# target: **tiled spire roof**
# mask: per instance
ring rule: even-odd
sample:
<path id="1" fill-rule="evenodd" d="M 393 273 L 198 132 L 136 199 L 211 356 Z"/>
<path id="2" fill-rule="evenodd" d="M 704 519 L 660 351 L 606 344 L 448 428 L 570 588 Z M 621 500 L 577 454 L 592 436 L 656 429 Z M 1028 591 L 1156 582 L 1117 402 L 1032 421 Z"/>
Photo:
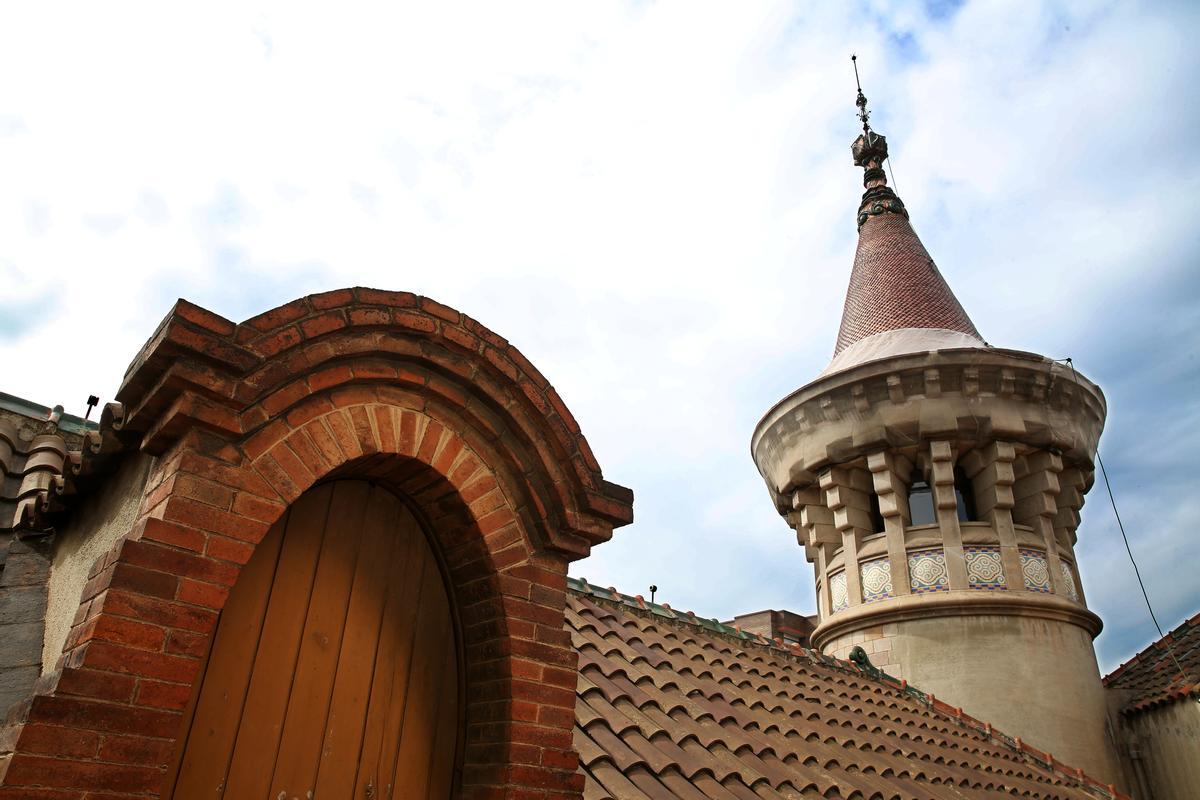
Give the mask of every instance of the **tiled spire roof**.
<path id="1" fill-rule="evenodd" d="M 859 341 L 882 332 L 906 329 L 937 329 L 957 332 L 982 341 L 974 325 L 940 273 L 910 224 L 907 208 L 887 183 L 883 163 L 888 154 L 885 137 L 873 131 L 867 122 L 865 108 L 866 99 L 859 91 L 859 103 L 864 131 L 851 146 L 855 164 L 864 168 L 864 193 L 858 212 L 859 240 L 834 356 Z"/>

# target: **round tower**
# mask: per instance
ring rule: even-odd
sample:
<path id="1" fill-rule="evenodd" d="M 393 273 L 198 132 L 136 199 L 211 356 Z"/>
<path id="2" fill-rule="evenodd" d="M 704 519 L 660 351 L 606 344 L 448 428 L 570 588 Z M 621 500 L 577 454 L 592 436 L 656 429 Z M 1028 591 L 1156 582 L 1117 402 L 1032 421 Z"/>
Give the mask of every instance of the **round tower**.
<path id="1" fill-rule="evenodd" d="M 983 340 L 912 228 L 907 209 L 885 180 L 886 139 L 870 128 L 861 91 L 863 133 L 851 146 L 855 164 L 863 168 L 865 191 L 857 215 L 859 239 L 834 356 L 824 372 L 771 408 L 752 434 L 752 457 L 815 570 L 819 623 L 811 638 L 815 648 L 842 658 L 861 644 L 875 665 L 1098 778 L 1114 781 L 1117 772 L 1105 731 L 1105 702 L 1092 642 L 1102 623 L 1085 605 L 1074 549 L 1080 509 L 1093 480 L 1093 460 L 1107 411 L 1101 390 L 1070 367 L 1035 354 L 992 347 Z"/>

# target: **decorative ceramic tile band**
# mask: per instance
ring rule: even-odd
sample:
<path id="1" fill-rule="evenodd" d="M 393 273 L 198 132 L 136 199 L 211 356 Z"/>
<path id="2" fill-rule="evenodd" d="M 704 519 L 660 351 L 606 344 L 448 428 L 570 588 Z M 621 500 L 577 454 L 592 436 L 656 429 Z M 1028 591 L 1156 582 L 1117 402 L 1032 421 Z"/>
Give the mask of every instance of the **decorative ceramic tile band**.
<path id="1" fill-rule="evenodd" d="M 1036 550 L 1021 548 L 1019 552 L 1025 587 L 1028 591 L 1047 593 L 1052 592 L 1049 571 L 1044 553 Z"/>
<path id="2" fill-rule="evenodd" d="M 893 596 L 893 589 L 889 559 L 885 557 L 874 559 L 860 563 L 861 582 L 864 602 L 872 602 Z"/>
<path id="3" fill-rule="evenodd" d="M 977 590 L 1002 591 L 1007 589 L 1001 554 L 999 548 L 993 547 L 985 547 L 969 546 L 964 548 L 964 554 L 968 574 L 969 588 Z"/>
<path id="4" fill-rule="evenodd" d="M 1079 602 L 1079 598 L 1074 575 L 1071 565 L 1064 560 L 1059 560 L 1061 575 L 1067 596 L 1075 602 Z"/>
<path id="5" fill-rule="evenodd" d="M 949 590 L 948 573 L 944 551 L 939 548 L 909 552 L 908 559 L 911 591 L 916 594 L 945 591 Z"/>
<path id="6" fill-rule="evenodd" d="M 830 576 L 829 581 L 830 594 L 832 605 L 832 612 L 835 613 L 848 607 L 849 603 L 848 599 L 846 578 L 845 571 Z"/>

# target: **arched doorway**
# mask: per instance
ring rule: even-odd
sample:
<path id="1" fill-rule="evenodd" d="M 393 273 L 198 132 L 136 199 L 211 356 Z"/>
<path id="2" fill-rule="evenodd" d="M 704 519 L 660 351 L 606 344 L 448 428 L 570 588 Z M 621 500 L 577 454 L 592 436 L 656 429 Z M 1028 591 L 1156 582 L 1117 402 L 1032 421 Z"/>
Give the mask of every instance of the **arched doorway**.
<path id="1" fill-rule="evenodd" d="M 458 657 L 451 607 L 439 565 L 418 520 L 395 494 L 363 481 L 341 480 L 316 486 L 301 496 L 272 528 L 245 567 L 223 610 L 204 671 L 187 712 L 164 797 L 249 799 L 448 798 L 451 792 L 460 731 Z"/>

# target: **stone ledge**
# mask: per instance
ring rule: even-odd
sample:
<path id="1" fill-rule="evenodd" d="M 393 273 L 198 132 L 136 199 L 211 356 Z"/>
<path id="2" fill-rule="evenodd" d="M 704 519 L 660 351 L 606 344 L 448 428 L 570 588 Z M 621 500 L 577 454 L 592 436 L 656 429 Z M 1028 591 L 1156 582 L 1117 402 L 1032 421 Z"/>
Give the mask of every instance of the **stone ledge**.
<path id="1" fill-rule="evenodd" d="M 1085 629 L 1094 638 L 1102 628 L 1102 620 L 1095 614 L 1074 602 L 1053 596 L 1027 592 L 1019 593 L 982 592 L 977 590 L 959 590 L 932 594 L 902 596 L 859 606 L 839 612 L 832 618 L 821 623 L 813 633 L 811 639 L 814 648 L 820 650 L 831 641 L 855 630 L 911 620 L 951 616 L 1001 615 L 1030 617 L 1070 623 Z"/>

